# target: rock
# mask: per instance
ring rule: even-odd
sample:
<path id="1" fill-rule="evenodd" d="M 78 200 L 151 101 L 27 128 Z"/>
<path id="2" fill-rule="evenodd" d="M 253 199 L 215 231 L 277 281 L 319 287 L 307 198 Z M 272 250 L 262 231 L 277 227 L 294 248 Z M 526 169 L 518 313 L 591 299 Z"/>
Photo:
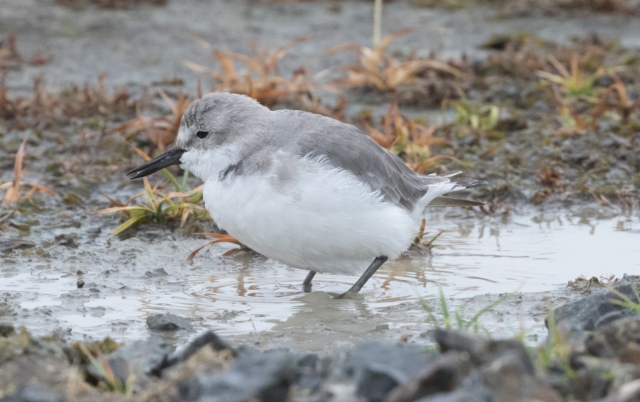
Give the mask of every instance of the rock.
<path id="1" fill-rule="evenodd" d="M 587 350 L 594 356 L 611 358 L 616 357 L 621 358 L 633 352 L 634 344 L 636 349 L 640 344 L 640 315 L 628 317 L 614 321 L 602 326 L 587 336 L 585 343 Z"/>
<path id="2" fill-rule="evenodd" d="M 329 358 L 321 359 L 316 354 L 306 354 L 296 361 L 296 366 L 300 375 L 296 384 L 299 389 L 308 390 L 311 392 L 315 392 L 319 390 L 322 384 L 327 378 L 329 375 L 329 366 L 331 362 Z"/>
<path id="3" fill-rule="evenodd" d="M 78 248 L 78 244 L 75 239 L 74 236 L 67 234 L 62 234 L 55 236 L 54 240 L 56 244 L 67 247 L 68 248 Z"/>
<path id="4" fill-rule="evenodd" d="M 10 239 L 0 240 L 0 252 L 7 253 L 14 250 L 32 248 L 36 246 L 34 242 L 24 239 L 14 238 Z"/>
<path id="5" fill-rule="evenodd" d="M 65 351 L 65 345 L 59 340 L 53 337 L 45 338 L 35 338 L 23 328 L 10 334 L 5 337 L 0 337 L 0 394 L 17 392 L 12 396 L 7 401 L 26 400 L 34 400 L 38 394 L 37 390 L 55 389 L 64 390 L 68 384 L 71 367 L 68 357 Z M 22 395 L 21 399 L 17 398 Z"/>
<path id="6" fill-rule="evenodd" d="M 183 330 L 188 330 L 192 332 L 193 328 L 189 320 L 183 317 L 174 314 L 168 313 L 154 313 L 147 316 L 146 321 L 148 327 L 152 330 L 164 331 Z"/>
<path id="7" fill-rule="evenodd" d="M 271 350 L 263 353 L 255 352 L 244 352 L 239 355 L 229 371 L 225 372 L 202 375 L 195 379 L 187 379 L 178 385 L 179 394 L 178 399 L 182 401 L 209 400 L 216 400 L 228 402 L 239 402 L 251 400 L 266 401 L 286 401 L 291 385 L 296 381 L 298 375 L 295 370 L 296 359 L 290 352 L 283 350 Z"/>
<path id="8" fill-rule="evenodd" d="M 159 376 L 163 368 L 167 366 L 167 358 L 173 348 L 163 343 L 158 337 L 152 337 L 145 341 L 135 341 L 120 348 L 105 357 L 115 376 L 125 385 L 131 376 L 137 377 L 137 386 L 143 390 L 149 384 L 150 380 L 148 377 L 152 375 Z M 98 379 L 103 379 L 103 374 L 91 365 L 86 368 L 92 376 Z"/>
<path id="9" fill-rule="evenodd" d="M 480 381 L 478 376 L 473 374 L 465 379 L 461 387 L 451 392 L 433 394 L 416 400 L 416 402 L 493 402 L 497 400 L 492 395 L 489 389 Z"/>
<path id="10" fill-rule="evenodd" d="M 419 373 L 414 378 L 402 385 L 397 387 L 391 392 L 386 400 L 388 402 L 410 402 L 431 395 L 440 393 L 453 391 L 461 385 L 472 369 L 471 359 L 468 353 L 464 352 L 450 351 L 441 355 L 433 362 Z"/>
<path id="11" fill-rule="evenodd" d="M 0 324 L 0 337 L 4 337 L 6 338 L 11 336 L 15 334 L 16 333 L 15 329 L 11 324 L 1 323 Z"/>
<path id="12" fill-rule="evenodd" d="M 403 344 L 391 345 L 374 342 L 370 342 L 361 345 L 353 352 L 345 370 L 347 376 L 354 378 L 357 388 L 356 392 L 358 396 L 363 397 L 370 401 L 383 401 L 392 390 L 399 385 L 406 383 L 423 370 L 437 358 L 436 354 L 426 354 L 419 346 Z"/>
<path id="13" fill-rule="evenodd" d="M 532 374 L 522 362 L 521 356 L 518 353 L 511 351 L 504 353 L 492 361 L 485 363 L 480 370 L 480 375 L 483 383 L 491 390 L 494 400 L 501 401 L 533 400 L 554 402 L 560 400 L 560 396 L 553 388 L 539 380 Z"/>
<path id="14" fill-rule="evenodd" d="M 628 344 L 622 351 L 620 354 L 620 361 L 623 363 L 629 363 L 634 365 L 640 367 L 640 344 Z"/>
<path id="15" fill-rule="evenodd" d="M 582 401 L 589 400 L 594 400 L 605 396 L 611 381 L 603 377 L 607 374 L 597 370 L 586 369 L 579 372 L 577 376 L 571 378 L 567 381 L 568 385 L 568 395 L 570 395 L 572 400 L 578 400 Z"/>
<path id="16" fill-rule="evenodd" d="M 158 268 L 151 271 L 146 271 L 144 275 L 145 278 L 149 278 L 160 277 L 168 276 L 168 273 L 162 268 Z"/>
<path id="17" fill-rule="evenodd" d="M 167 359 L 164 367 L 169 367 L 185 361 L 203 347 L 208 346 L 212 348 L 215 351 L 229 350 L 234 357 L 237 356 L 237 352 L 224 341 L 211 331 L 206 331 L 206 332 L 198 336 L 185 347 L 172 353 Z"/>
<path id="18" fill-rule="evenodd" d="M 488 340 L 474 334 L 459 332 L 461 331 L 436 329 L 434 332 L 434 337 L 442 352 L 446 352 L 450 350 L 454 350 L 462 352 L 466 352 L 470 355 L 472 362 L 476 365 L 480 365 L 491 362 L 505 355 L 508 355 L 518 360 L 522 372 L 531 375 L 535 375 L 535 367 L 523 344 L 515 340 Z"/>
<path id="19" fill-rule="evenodd" d="M 611 303 L 611 300 L 621 300 L 621 298 L 611 290 L 606 290 L 601 292 L 593 294 L 583 299 L 570 303 L 564 305 L 554 309 L 554 316 L 559 330 L 567 332 L 572 338 L 581 340 L 586 337 L 585 331 L 593 331 L 607 324 L 620 319 L 631 316 L 636 316 L 639 314 L 633 310 Z M 636 300 L 635 293 L 639 291 L 637 284 L 626 282 L 612 288 L 621 293 L 632 300 Z"/>
<path id="20" fill-rule="evenodd" d="M 67 401 L 67 399 L 59 395 L 48 390 L 44 387 L 35 385 L 30 385 L 23 388 L 13 395 L 11 397 L 0 399 L 0 401 L 23 402 L 63 402 Z"/>
<path id="21" fill-rule="evenodd" d="M 587 392 L 591 395 L 596 394 L 599 387 L 601 392 L 602 386 L 606 386 L 606 393 L 615 393 L 627 383 L 640 379 L 640 366 L 633 364 L 623 363 L 615 359 L 599 358 L 591 356 L 575 354 L 570 359 L 570 366 L 577 373 L 573 377 L 569 379 L 564 375 L 555 381 L 556 388 L 564 395 L 580 395 L 584 396 Z M 592 380 L 595 377 L 599 378 Z"/>

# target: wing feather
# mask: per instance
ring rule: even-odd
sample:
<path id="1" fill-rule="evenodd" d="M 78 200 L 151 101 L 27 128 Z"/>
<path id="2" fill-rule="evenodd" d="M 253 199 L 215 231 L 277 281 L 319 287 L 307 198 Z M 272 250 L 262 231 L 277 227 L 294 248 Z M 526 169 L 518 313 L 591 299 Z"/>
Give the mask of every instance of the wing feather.
<path id="1" fill-rule="evenodd" d="M 371 138 L 356 127 L 327 117 L 299 111 L 282 110 L 274 112 L 277 116 L 273 130 L 281 135 L 280 146 L 300 156 L 325 157 L 332 165 L 350 172 L 363 182 L 368 184 L 372 190 L 380 192 L 384 200 L 401 206 L 411 212 L 421 198 L 429 191 L 443 188 L 442 184 L 453 183 L 456 190 L 482 183 L 472 179 L 453 179 L 459 172 L 448 174 L 444 176 L 430 175 L 421 175 L 413 171 L 398 157 L 380 146 Z"/>

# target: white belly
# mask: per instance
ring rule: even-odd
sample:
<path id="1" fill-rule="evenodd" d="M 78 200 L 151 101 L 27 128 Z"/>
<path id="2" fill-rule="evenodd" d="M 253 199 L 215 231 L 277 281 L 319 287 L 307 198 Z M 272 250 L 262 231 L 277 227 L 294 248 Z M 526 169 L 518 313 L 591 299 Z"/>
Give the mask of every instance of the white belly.
<path id="1" fill-rule="evenodd" d="M 404 209 L 384 201 L 348 172 L 331 168 L 321 161 L 303 158 L 296 161 L 293 167 L 290 160 L 286 166 L 275 163 L 264 176 L 264 172 L 242 175 L 230 176 L 222 180 L 207 180 L 204 187 L 204 200 L 207 208 L 218 225 L 247 246 L 268 257 L 294 267 L 322 272 L 355 274 L 363 270 L 378 256 L 386 256 L 393 260 L 408 248 L 418 228 L 417 224 Z"/>

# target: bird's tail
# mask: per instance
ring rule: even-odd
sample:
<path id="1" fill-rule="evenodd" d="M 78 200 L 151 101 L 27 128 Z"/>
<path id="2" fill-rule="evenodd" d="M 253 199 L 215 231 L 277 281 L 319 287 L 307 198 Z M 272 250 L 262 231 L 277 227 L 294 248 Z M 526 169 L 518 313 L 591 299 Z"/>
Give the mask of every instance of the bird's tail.
<path id="1" fill-rule="evenodd" d="M 469 188 L 487 184 L 486 181 L 468 178 L 454 178 L 461 172 L 456 172 L 442 176 L 436 176 L 439 178 L 444 178 L 449 180 L 440 180 L 430 183 L 426 193 L 419 201 L 414 209 L 414 218 L 421 219 L 425 213 L 426 206 L 462 206 L 467 207 L 484 205 L 481 202 L 459 199 L 443 196 L 448 193 L 462 190 Z M 433 180 L 435 175 L 429 175 L 424 177 L 427 181 L 430 176 Z"/>

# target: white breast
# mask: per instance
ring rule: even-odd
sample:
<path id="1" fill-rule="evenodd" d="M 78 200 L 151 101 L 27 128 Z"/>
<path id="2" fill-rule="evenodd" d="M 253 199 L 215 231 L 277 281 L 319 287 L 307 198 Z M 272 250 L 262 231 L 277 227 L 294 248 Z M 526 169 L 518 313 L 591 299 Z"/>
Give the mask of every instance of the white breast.
<path id="1" fill-rule="evenodd" d="M 393 259 L 408 247 L 418 227 L 416 221 L 402 208 L 384 201 L 366 185 L 360 182 L 349 172 L 331 167 L 322 160 L 296 157 L 291 155 L 275 154 L 266 172 L 232 175 L 220 180 L 219 175 L 212 175 L 205 181 L 204 198 L 206 206 L 217 224 L 249 247 L 268 257 L 294 267 L 324 272 L 355 274 L 363 270 L 377 257 L 383 255 Z"/>

